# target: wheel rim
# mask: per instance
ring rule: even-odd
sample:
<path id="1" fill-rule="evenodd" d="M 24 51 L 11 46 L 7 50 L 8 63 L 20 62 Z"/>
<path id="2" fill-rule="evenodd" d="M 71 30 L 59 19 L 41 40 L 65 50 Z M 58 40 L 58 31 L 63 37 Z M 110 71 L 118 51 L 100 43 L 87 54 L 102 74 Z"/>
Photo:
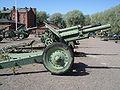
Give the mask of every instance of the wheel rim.
<path id="1" fill-rule="evenodd" d="M 20 34 L 19 37 L 19 39 L 24 39 L 24 34 Z"/>
<path id="2" fill-rule="evenodd" d="M 48 48 L 44 54 L 43 57 L 43 62 L 45 67 L 51 72 L 57 74 L 61 74 L 66 72 L 70 69 L 71 65 L 72 63 L 73 65 L 73 57 L 70 51 L 67 46 L 63 44 L 58 43 L 53 45 L 52 43 L 51 47 L 48 47 Z"/>

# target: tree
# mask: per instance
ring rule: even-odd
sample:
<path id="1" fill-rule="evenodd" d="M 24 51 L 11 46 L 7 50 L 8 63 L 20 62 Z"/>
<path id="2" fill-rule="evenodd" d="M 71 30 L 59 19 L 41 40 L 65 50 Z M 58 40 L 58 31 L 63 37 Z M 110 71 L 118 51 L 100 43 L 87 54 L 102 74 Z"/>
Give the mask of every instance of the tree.
<path id="1" fill-rule="evenodd" d="M 91 23 L 91 19 L 89 15 L 85 15 L 85 25 L 90 25 Z"/>
<path id="2" fill-rule="evenodd" d="M 50 16 L 49 21 L 58 26 L 61 28 L 65 28 L 66 27 L 65 22 L 63 19 L 63 15 L 60 13 L 55 13 Z"/>
<path id="3" fill-rule="evenodd" d="M 1 10 L 0 13 L 0 18 L 6 18 L 8 16 L 4 13 L 1 13 Z"/>
<path id="4" fill-rule="evenodd" d="M 37 12 L 36 19 L 37 26 L 42 25 L 43 25 L 43 21 L 46 21 L 49 16 L 45 11 L 39 11 L 41 12 Z"/>
<path id="5" fill-rule="evenodd" d="M 2 17 L 1 11 L 0 10 L 0 20 Z"/>
<path id="6" fill-rule="evenodd" d="M 2 18 L 6 19 L 10 19 L 10 13 L 1 13 L 1 10 L 0 12 L 0 20 Z"/>
<path id="7" fill-rule="evenodd" d="M 117 6 L 112 8 L 104 11 L 102 12 L 96 13 L 92 15 L 91 16 L 91 23 L 98 23 L 98 22 L 102 24 L 107 24 L 107 23 L 111 24 L 111 27 L 112 33 L 120 34 L 120 5 Z"/>
<path id="8" fill-rule="evenodd" d="M 79 25 L 84 25 L 85 21 L 85 17 L 84 17 L 83 13 L 78 10 L 74 10 L 69 12 L 65 15 L 65 17 L 64 18 L 66 22 L 67 27 L 78 25 L 81 24 Z"/>

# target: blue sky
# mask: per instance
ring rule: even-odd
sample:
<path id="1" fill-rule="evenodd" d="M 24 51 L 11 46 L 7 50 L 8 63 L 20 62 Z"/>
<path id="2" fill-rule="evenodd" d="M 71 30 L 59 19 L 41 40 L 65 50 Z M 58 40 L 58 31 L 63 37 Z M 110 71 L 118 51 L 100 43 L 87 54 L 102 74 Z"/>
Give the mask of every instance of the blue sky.
<path id="1" fill-rule="evenodd" d="M 63 14 L 64 14 L 69 11 L 76 9 L 81 11 L 84 13 L 82 14 L 88 15 L 86 14 L 91 14 L 102 11 L 106 10 L 119 4 L 120 4 L 120 0 L 16 0 L 17 2 L 17 7 L 21 8 L 26 7 L 32 7 L 37 8 L 38 11 L 45 11 L 49 14 L 51 14 L 59 12 Z M 0 0 L 0 9 L 2 9 L 4 7 L 13 8 L 11 7 L 15 5 L 15 1 L 13 0 Z"/>

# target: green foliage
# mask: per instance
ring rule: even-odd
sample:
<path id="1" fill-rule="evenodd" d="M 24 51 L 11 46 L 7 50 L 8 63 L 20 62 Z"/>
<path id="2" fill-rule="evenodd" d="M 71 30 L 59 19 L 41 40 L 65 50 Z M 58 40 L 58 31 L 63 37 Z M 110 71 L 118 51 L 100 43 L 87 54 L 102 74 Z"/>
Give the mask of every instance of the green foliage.
<path id="1" fill-rule="evenodd" d="M 0 20 L 2 17 L 1 11 L 0 10 Z"/>
<path id="2" fill-rule="evenodd" d="M 91 23 L 91 19 L 89 15 L 85 15 L 85 25 L 90 25 Z"/>
<path id="3" fill-rule="evenodd" d="M 4 13 L 1 13 L 0 11 L 0 20 L 2 18 L 6 18 L 8 16 Z"/>
<path id="4" fill-rule="evenodd" d="M 49 21 L 58 26 L 61 28 L 65 28 L 66 26 L 65 21 L 63 19 L 63 15 L 60 13 L 55 13 L 50 16 Z"/>
<path id="5" fill-rule="evenodd" d="M 119 33 L 120 35 L 120 5 L 119 5 L 115 7 L 107 10 L 103 12 L 101 12 L 91 15 L 91 23 L 99 23 L 103 24 L 110 23 L 112 27 L 111 29 L 112 33 L 117 33 L 118 34 Z"/>
<path id="6" fill-rule="evenodd" d="M 37 12 L 36 19 L 37 26 L 42 25 L 44 20 L 45 22 L 49 16 L 45 11 L 39 11 L 41 12 Z"/>
<path id="7" fill-rule="evenodd" d="M 10 14 L 8 13 L 1 13 L 1 10 L 0 13 L 0 20 L 2 18 L 6 19 L 10 19 Z"/>
<path id="8" fill-rule="evenodd" d="M 67 27 L 78 25 L 81 24 L 79 25 L 84 25 L 85 21 L 85 17 L 84 17 L 83 13 L 78 10 L 74 10 L 69 12 L 65 15 L 65 17 L 64 18 L 66 22 Z"/>

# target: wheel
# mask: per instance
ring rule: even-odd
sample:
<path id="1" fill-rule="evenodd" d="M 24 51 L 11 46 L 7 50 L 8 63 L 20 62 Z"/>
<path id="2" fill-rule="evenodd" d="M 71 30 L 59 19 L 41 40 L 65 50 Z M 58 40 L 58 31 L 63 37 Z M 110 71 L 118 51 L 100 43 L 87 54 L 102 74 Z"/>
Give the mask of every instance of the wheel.
<path id="1" fill-rule="evenodd" d="M 19 34 L 18 38 L 21 40 L 25 38 L 25 36 L 22 32 L 21 34 Z"/>
<path id="2" fill-rule="evenodd" d="M 17 36 L 16 35 L 14 31 L 6 31 L 4 34 L 6 40 L 10 40 L 8 41 L 15 40 L 13 39 Z"/>
<path id="3" fill-rule="evenodd" d="M 0 41 L 4 40 L 3 39 L 1 35 L 0 37 Z"/>
<path id="4" fill-rule="evenodd" d="M 26 33 L 25 36 L 25 38 L 28 38 L 29 36 L 30 35 Z"/>
<path id="5" fill-rule="evenodd" d="M 71 50 L 66 44 L 60 43 L 56 42 L 58 43 L 54 43 L 45 48 L 44 52 L 43 53 L 43 63 L 46 69 L 52 73 L 53 74 L 63 74 L 70 70 L 70 69 L 73 64 L 74 60 L 73 54 Z"/>

